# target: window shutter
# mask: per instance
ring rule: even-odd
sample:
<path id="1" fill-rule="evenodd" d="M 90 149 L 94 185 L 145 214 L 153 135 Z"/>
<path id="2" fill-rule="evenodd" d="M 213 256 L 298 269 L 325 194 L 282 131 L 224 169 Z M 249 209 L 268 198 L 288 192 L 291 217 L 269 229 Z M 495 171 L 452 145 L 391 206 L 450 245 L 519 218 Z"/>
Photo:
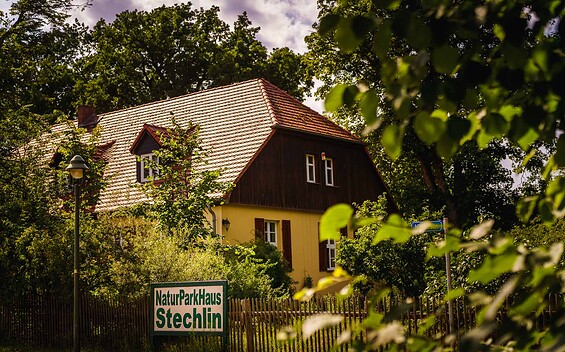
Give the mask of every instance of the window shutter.
<path id="1" fill-rule="evenodd" d="M 319 271 L 323 272 L 327 271 L 328 265 L 328 261 L 327 240 L 319 242 L 319 247 L 318 249 L 319 253 Z M 318 222 L 318 229 L 317 238 L 318 242 L 320 237 L 320 233 L 319 229 L 320 225 Z"/>
<path id="2" fill-rule="evenodd" d="M 260 238 L 264 240 L 266 240 L 264 236 L 265 224 L 264 218 L 255 218 L 255 236 L 256 238 Z"/>
<path id="3" fill-rule="evenodd" d="M 141 183 L 141 174 L 142 170 L 141 169 L 141 165 L 140 161 L 136 161 L 136 179 L 137 183 Z M 135 156 L 138 157 L 140 156 Z"/>
<path id="4" fill-rule="evenodd" d="M 326 239 L 325 241 L 319 242 L 319 270 L 322 272 L 327 272 L 328 270 L 328 251 L 327 246 L 328 242 Z"/>
<path id="5" fill-rule="evenodd" d="M 283 255 L 284 257 L 288 262 L 291 268 L 292 268 L 292 257 L 291 234 L 291 230 L 290 221 L 288 220 L 282 220 L 282 241 Z"/>

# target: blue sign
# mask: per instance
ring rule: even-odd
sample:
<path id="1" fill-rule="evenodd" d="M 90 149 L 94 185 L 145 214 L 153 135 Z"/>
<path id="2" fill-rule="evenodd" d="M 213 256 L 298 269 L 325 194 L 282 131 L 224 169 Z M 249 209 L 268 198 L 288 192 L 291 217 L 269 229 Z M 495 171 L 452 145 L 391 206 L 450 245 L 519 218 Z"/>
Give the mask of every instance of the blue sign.
<path id="1" fill-rule="evenodd" d="M 426 230 L 425 232 L 443 232 L 444 229 L 442 220 L 433 220 L 431 221 L 427 221 L 431 223 L 431 224 Z M 412 222 L 411 224 L 411 228 L 415 228 L 418 226 L 423 223 L 423 221 L 420 221 L 416 222 Z"/>

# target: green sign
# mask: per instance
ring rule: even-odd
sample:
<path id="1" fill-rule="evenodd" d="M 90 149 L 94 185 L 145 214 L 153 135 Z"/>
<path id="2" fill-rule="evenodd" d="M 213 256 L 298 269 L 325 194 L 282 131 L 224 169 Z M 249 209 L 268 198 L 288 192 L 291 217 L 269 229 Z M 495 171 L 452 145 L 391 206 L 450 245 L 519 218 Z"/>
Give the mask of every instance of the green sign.
<path id="1" fill-rule="evenodd" d="M 204 281 L 202 282 L 160 283 L 151 285 L 151 335 L 166 335 L 215 334 L 227 337 L 227 281 Z"/>

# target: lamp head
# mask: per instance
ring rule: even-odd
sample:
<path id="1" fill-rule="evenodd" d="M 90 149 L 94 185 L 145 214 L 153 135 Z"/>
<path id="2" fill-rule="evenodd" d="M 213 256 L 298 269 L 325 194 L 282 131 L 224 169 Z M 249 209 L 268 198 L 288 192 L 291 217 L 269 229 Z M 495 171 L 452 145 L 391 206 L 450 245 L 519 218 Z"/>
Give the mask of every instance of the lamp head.
<path id="1" fill-rule="evenodd" d="M 71 160 L 69 165 L 64 169 L 68 171 L 73 179 L 82 179 L 84 175 L 84 171 L 89 169 L 84 160 L 80 155 L 75 155 Z"/>
<path id="2" fill-rule="evenodd" d="M 230 227 L 230 223 L 229 218 L 228 220 L 227 218 L 222 220 L 222 224 L 225 228 L 227 232 L 228 231 Z"/>

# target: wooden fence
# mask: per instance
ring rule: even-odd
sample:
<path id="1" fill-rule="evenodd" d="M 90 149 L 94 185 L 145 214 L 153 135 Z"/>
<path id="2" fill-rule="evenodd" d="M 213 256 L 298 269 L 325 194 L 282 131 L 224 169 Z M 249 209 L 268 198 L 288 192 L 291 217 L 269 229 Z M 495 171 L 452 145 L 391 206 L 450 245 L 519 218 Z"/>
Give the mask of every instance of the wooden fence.
<path id="1" fill-rule="evenodd" d="M 261 351 L 329 351 L 343 331 L 352 328 L 366 317 L 367 302 L 359 297 L 352 297 L 346 300 L 340 300 L 332 296 L 314 298 L 307 302 L 300 302 L 289 299 L 229 299 L 228 350 L 240 352 Z M 81 344 L 90 348 L 109 351 L 140 351 L 149 349 L 149 298 L 144 298 L 137 301 L 101 300 L 91 296 L 84 296 L 81 300 L 81 313 L 80 332 Z M 46 297 L 30 296 L 26 298 L 0 304 L 0 343 L 16 343 L 21 345 L 69 349 L 72 345 L 72 301 Z M 436 314 L 436 323 L 425 333 L 432 335 L 445 333 L 448 329 L 447 306 L 434 299 L 416 299 L 397 315 L 410 334 L 418 332 L 419 325 L 431 314 Z M 343 318 L 342 322 L 333 328 L 320 331 L 304 341 L 299 331 L 297 337 L 291 344 L 282 344 L 277 341 L 277 334 L 287 327 L 299 326 L 309 316 L 321 313 L 340 314 Z M 465 331 L 475 326 L 476 310 L 457 299 L 454 304 L 455 327 L 460 331 Z M 389 298 L 377 303 L 375 309 L 382 313 L 391 312 L 404 302 Z M 553 296 L 551 305 L 537 323 L 541 328 L 564 298 Z M 220 339 L 205 338 L 200 342 L 209 345 L 219 343 Z M 338 350 L 346 351 L 348 346 L 343 344 Z"/>

